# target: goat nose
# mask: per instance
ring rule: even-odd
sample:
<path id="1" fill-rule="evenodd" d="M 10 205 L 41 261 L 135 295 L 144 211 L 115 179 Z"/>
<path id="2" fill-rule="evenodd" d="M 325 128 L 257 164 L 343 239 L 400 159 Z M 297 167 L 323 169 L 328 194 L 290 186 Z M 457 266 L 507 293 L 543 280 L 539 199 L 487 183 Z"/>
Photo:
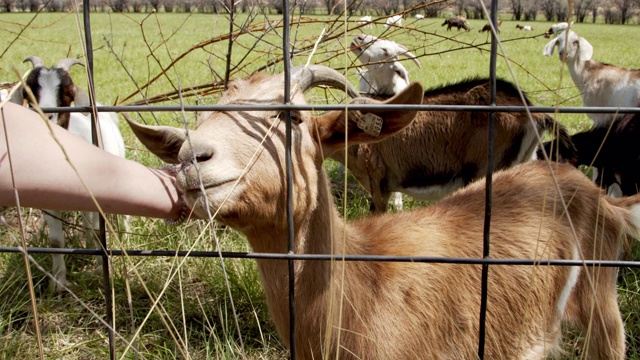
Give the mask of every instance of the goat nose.
<path id="1" fill-rule="evenodd" d="M 184 145 L 180 151 L 179 156 L 180 163 L 184 164 L 203 163 L 213 158 L 214 154 L 213 148 L 210 146 L 201 142 L 193 141 L 191 142 L 185 142 L 185 147 Z"/>

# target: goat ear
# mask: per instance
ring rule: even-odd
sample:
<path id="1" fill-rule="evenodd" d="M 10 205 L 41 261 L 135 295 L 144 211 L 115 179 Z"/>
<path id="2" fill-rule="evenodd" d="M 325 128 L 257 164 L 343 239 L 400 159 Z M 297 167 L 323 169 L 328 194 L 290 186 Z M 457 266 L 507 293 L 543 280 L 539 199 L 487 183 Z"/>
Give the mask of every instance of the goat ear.
<path id="1" fill-rule="evenodd" d="M 557 44 L 558 38 L 560 37 L 556 37 L 548 43 L 545 46 L 543 50 L 543 55 L 545 56 L 549 56 L 553 55 L 554 49 Z"/>
<path id="2" fill-rule="evenodd" d="M 141 142 L 149 150 L 163 161 L 172 164 L 179 164 L 178 155 L 179 151 L 186 139 L 186 135 L 185 131 L 177 128 L 166 126 L 152 126 L 140 124 L 132 120 L 126 113 L 121 113 L 131 128 L 134 134 Z"/>
<path id="3" fill-rule="evenodd" d="M 582 37 L 579 37 L 578 40 L 578 54 L 580 61 L 588 61 L 592 59 L 593 51 L 593 47 L 587 40 Z"/>
<path id="4" fill-rule="evenodd" d="M 6 94 L 11 96 L 7 100 L 11 102 L 22 106 L 24 105 L 23 89 L 23 85 L 19 85 L 15 88 L 13 90 L 12 88 L 13 92 L 12 94 L 9 90 Z M 0 97 L 0 101 L 3 101 L 7 99 L 1 98 Z"/>
<path id="5" fill-rule="evenodd" d="M 347 139 L 345 139 L 345 114 L 344 110 L 333 111 L 316 117 L 312 119 L 325 155 L 328 156 L 345 146 L 345 141 L 350 145 L 361 143 L 378 142 L 399 132 L 411 124 L 418 111 L 409 111 L 402 109 L 385 109 L 381 110 L 363 111 L 349 110 L 347 114 Z M 416 82 L 412 82 L 398 94 L 382 103 L 369 98 L 358 98 L 353 100 L 351 104 L 356 105 L 361 104 L 418 105 L 422 103 L 424 92 L 423 86 Z"/>
<path id="6" fill-rule="evenodd" d="M 90 99 L 88 93 L 86 92 L 81 88 L 77 86 L 74 86 L 74 90 L 75 94 L 74 99 L 74 105 L 79 107 L 84 106 L 90 106 Z M 83 114 L 88 116 L 89 114 L 90 113 L 84 112 Z"/>

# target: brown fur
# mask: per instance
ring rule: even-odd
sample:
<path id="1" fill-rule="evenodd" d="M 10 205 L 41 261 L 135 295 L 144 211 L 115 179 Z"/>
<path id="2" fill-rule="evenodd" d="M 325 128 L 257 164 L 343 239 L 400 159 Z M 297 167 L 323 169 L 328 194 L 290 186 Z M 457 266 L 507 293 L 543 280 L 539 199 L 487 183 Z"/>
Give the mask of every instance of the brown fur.
<path id="1" fill-rule="evenodd" d="M 491 25 L 490 23 L 486 23 L 479 31 L 480 32 L 491 32 Z M 496 28 L 497 33 L 500 33 L 500 27 L 502 22 L 500 19 L 498 22 L 497 30 Z"/>
<path id="2" fill-rule="evenodd" d="M 442 26 L 447 26 L 447 31 L 449 31 L 452 27 L 456 27 L 459 31 L 462 27 L 465 31 L 470 31 L 464 20 L 458 17 L 450 17 L 445 20 L 441 25 Z"/>
<path id="3" fill-rule="evenodd" d="M 295 260 L 296 347 L 298 359 L 340 358 L 345 359 L 470 359 L 476 356 L 480 291 L 480 267 L 448 264 Z M 323 166 L 323 156 L 344 146 L 345 111 L 336 111 L 292 125 L 293 197 L 295 254 L 392 255 L 481 258 L 485 183 L 478 181 L 433 206 L 399 214 L 386 214 L 346 224 L 338 215 Z M 275 111 L 250 112 L 216 112 L 201 121 L 187 143 L 183 130 L 130 124 L 141 141 L 167 161 L 180 161 L 184 167 L 177 180 L 189 206 L 201 217 L 207 214 L 204 195 L 211 212 L 219 211 L 217 219 L 243 232 L 256 252 L 287 253 L 288 228 L 285 214 L 284 123 L 274 119 Z M 562 196 L 556 192 L 548 166 L 540 162 L 530 162 L 496 174 L 494 186 L 491 257 L 495 258 L 576 259 L 617 259 L 622 242 L 635 230 L 628 209 L 640 203 L 640 196 L 618 200 L 608 198 L 579 171 L 568 165 L 553 165 Z M 490 266 L 489 275 L 486 357 L 492 359 L 544 359 L 560 342 L 561 322 L 570 321 L 591 332 L 587 358 L 621 359 L 624 355 L 624 331 L 616 300 L 616 269 L 555 266 L 494 266 Z M 289 347 L 288 272 L 287 261 L 257 260 L 272 319 L 284 343 Z M 254 98 L 252 87 L 225 95 L 225 101 L 238 100 L 265 104 L 281 96 L 282 77 L 263 78 L 262 82 L 271 86 L 271 95 Z M 388 137 L 408 125 L 415 112 L 375 112 L 385 119 L 380 138 Z M 369 142 L 377 140 L 361 131 L 352 123 L 361 113 L 352 110 L 347 113 L 350 142 Z M 388 103 L 415 104 L 421 101 L 421 89 L 414 84 Z M 566 287 L 567 307 L 559 302 Z M 198 172 L 207 193 L 200 193 Z M 567 212 L 562 211 L 561 197 L 569 205 Z M 573 273 L 576 287 L 566 286 Z M 199 172 L 194 167 L 192 158 L 198 158 Z"/>
<path id="4" fill-rule="evenodd" d="M 412 195 L 419 200 L 436 200 L 464 185 L 485 176 L 487 168 L 489 112 L 420 111 L 411 126 L 398 135 L 377 143 L 353 145 L 347 150 L 349 170 L 363 187 L 371 194 L 373 211 L 385 212 L 391 193 L 396 191 L 409 193 L 408 188 L 421 189 L 422 193 Z M 537 143 L 535 132 L 557 132 L 563 145 L 562 151 L 565 160 L 572 160 L 574 153 L 567 131 L 551 118 L 541 113 L 532 113 L 535 130 L 526 113 L 497 113 L 495 133 L 495 169 L 502 169 L 532 159 Z M 458 105 L 488 105 L 490 99 L 488 80 L 472 80 L 425 92 L 423 104 Z M 521 100 L 515 88 L 508 82 L 498 81 L 496 104 L 501 105 L 522 105 Z M 344 163 L 344 151 L 339 151 L 330 157 Z"/>

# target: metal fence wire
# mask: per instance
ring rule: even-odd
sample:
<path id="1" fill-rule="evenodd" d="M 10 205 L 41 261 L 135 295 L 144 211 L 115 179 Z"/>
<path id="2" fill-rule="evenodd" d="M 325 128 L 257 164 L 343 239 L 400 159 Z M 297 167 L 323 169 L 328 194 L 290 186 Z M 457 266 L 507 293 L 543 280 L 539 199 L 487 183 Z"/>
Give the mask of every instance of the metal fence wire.
<path id="1" fill-rule="evenodd" d="M 616 267 L 640 267 L 640 263 L 633 261 L 584 261 L 552 260 L 542 264 L 538 261 L 530 259 L 496 259 L 491 257 L 490 238 L 492 205 L 493 147 L 496 111 L 532 112 L 591 113 L 610 112 L 608 108 L 565 107 L 560 109 L 552 107 L 539 107 L 497 106 L 495 101 L 496 95 L 496 62 L 498 50 L 495 32 L 492 33 L 490 60 L 491 101 L 487 106 L 422 105 L 412 106 L 402 106 L 408 110 L 474 111 L 491 112 L 488 140 L 490 147 L 487 175 L 483 239 L 483 259 L 429 257 L 334 255 L 326 254 L 306 255 L 294 253 L 294 230 L 292 194 L 291 123 L 290 110 L 327 110 L 344 109 L 342 105 L 328 105 L 300 106 L 290 104 L 290 84 L 291 72 L 290 35 L 289 2 L 285 0 L 283 4 L 283 41 L 282 45 L 284 53 L 284 101 L 282 105 L 272 106 L 242 105 L 208 106 L 200 105 L 188 106 L 110 106 L 42 109 L 47 112 L 82 111 L 92 111 L 96 120 L 96 111 L 139 112 L 144 111 L 194 111 L 217 110 L 257 110 L 274 109 L 286 111 L 286 144 L 287 206 L 286 211 L 289 228 L 289 245 L 287 254 L 226 252 L 214 251 L 123 250 L 109 249 L 106 240 L 104 218 L 100 219 L 101 240 L 104 250 L 36 248 L 26 248 L 28 254 L 51 253 L 74 255 L 101 255 L 103 259 L 103 282 L 105 298 L 105 324 L 114 324 L 112 288 L 110 281 L 109 257 L 123 256 L 144 257 L 150 256 L 181 257 L 268 259 L 287 261 L 289 270 L 290 359 L 296 359 L 296 345 L 295 330 L 296 326 L 294 294 L 294 262 L 299 260 L 314 261 L 377 261 L 482 265 L 481 306 L 477 310 L 479 314 L 479 338 L 477 354 L 478 358 L 483 359 L 485 346 L 485 326 L 488 288 L 488 275 L 490 266 L 512 265 L 531 266 L 577 266 L 592 265 Z M 85 0 L 83 6 L 84 29 L 90 94 L 94 105 L 93 51 L 90 10 L 91 5 L 89 0 Z M 111 326 L 106 326 L 108 333 L 109 351 L 111 360 L 116 358 L 114 330 Z M 492 0 L 490 6 L 490 20 L 497 24 L 498 0 Z M 0 247 L 0 252 L 11 253 L 22 253 L 23 249 L 16 247 Z M 378 109 L 385 105 L 363 105 L 352 107 L 356 109 Z M 617 112 L 636 113 L 640 112 L 635 108 L 621 108 Z M 94 144 L 98 142 L 95 127 L 93 133 Z"/>

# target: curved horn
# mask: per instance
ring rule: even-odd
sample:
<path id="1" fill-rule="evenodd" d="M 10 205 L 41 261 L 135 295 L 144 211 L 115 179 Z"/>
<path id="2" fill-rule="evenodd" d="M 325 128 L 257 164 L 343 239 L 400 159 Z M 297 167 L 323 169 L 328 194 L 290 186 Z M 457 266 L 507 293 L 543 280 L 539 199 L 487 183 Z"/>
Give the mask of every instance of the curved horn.
<path id="1" fill-rule="evenodd" d="M 345 76 L 344 76 L 333 69 L 319 65 L 309 65 L 307 66 L 299 66 L 293 67 L 291 72 L 293 84 L 297 83 L 300 89 L 303 93 L 314 87 L 321 85 L 325 85 L 334 88 L 344 90 L 346 85 L 346 92 L 351 98 L 355 98 L 359 97 L 359 93 L 355 87 L 349 83 Z"/>
<path id="2" fill-rule="evenodd" d="M 23 60 L 23 64 L 25 62 L 31 62 L 33 68 L 39 67 L 43 67 L 45 66 L 44 61 L 40 58 L 34 55 L 32 55 Z"/>
<path id="3" fill-rule="evenodd" d="M 404 56 L 414 61 L 415 64 L 421 69 L 421 65 L 419 61 L 415 55 L 411 52 L 404 46 L 396 43 L 394 43 L 400 50 L 398 53 L 398 55 Z"/>
<path id="4" fill-rule="evenodd" d="M 417 68 L 421 68 L 421 65 L 419 61 L 415 55 L 409 51 L 407 51 L 405 52 L 400 54 L 414 61 L 414 63 L 419 67 Z"/>
<path id="5" fill-rule="evenodd" d="M 68 71 L 72 66 L 77 64 L 78 65 L 84 66 L 84 64 L 80 61 L 74 58 L 65 58 L 67 59 L 60 60 L 57 65 L 57 69 L 58 68 Z"/>

